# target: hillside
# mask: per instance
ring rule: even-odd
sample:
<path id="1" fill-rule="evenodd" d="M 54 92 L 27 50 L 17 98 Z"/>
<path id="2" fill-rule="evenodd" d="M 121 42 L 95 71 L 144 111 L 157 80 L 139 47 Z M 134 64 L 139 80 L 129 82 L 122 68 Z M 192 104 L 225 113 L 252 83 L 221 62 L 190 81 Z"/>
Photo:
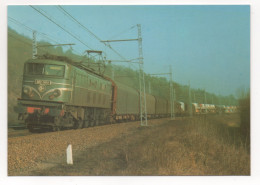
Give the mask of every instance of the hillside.
<path id="1" fill-rule="evenodd" d="M 21 95 L 23 67 L 24 62 L 32 57 L 32 39 L 26 37 L 9 28 L 8 29 L 8 123 L 11 124 L 17 122 L 17 114 L 13 111 L 13 107 L 17 104 L 17 100 Z M 131 87 L 137 89 L 139 88 L 139 70 L 134 70 L 128 67 L 111 64 L 107 64 L 105 68 L 105 75 L 110 76 L 112 75 L 112 67 L 115 75 L 115 80 L 120 82 L 126 84 Z M 226 105 L 230 104 L 237 105 L 237 100 L 231 95 L 226 97 L 222 96 L 218 96 L 214 94 L 206 92 L 200 89 L 191 89 L 191 101 L 199 103 L 226 104 Z M 145 74 L 146 92 L 156 96 L 160 96 L 165 98 L 169 98 L 169 81 L 164 77 L 152 76 L 148 74 Z M 74 54 L 72 50 L 64 51 L 62 47 L 58 46 L 59 47 L 42 47 L 38 48 L 38 55 L 49 53 L 49 54 L 66 56 L 76 61 L 86 61 L 88 57 L 84 57 Z M 174 82 L 175 96 L 175 101 L 182 101 L 188 103 L 188 99 L 189 95 L 188 91 L 188 87 Z M 40 41 L 37 45 L 47 45 L 51 43 Z M 208 100 L 205 103 L 205 94 Z M 90 63 L 92 63 L 96 61 L 90 60 Z"/>
<path id="2" fill-rule="evenodd" d="M 32 57 L 32 49 L 31 40 L 25 37 L 19 35 L 14 31 L 9 29 L 8 32 L 8 123 L 13 122 L 17 120 L 17 114 L 14 113 L 13 108 L 16 103 L 17 98 L 20 97 L 22 83 L 23 65 L 25 61 Z"/>

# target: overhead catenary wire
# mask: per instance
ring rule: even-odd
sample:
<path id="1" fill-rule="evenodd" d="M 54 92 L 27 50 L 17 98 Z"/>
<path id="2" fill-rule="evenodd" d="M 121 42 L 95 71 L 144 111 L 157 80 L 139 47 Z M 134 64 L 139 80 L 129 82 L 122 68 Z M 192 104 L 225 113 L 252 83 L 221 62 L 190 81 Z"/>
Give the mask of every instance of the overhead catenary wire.
<path id="1" fill-rule="evenodd" d="M 22 23 L 15 19 L 9 16 L 9 18 L 8 16 L 9 20 L 16 24 L 16 25 L 21 26 L 27 29 L 28 31 L 32 32 L 35 30 L 31 28 Z M 53 36 L 46 35 L 48 34 L 42 33 L 37 31 L 37 34 L 40 35 L 41 35 L 46 38 L 57 44 L 61 44 L 58 41 L 54 40 L 55 39 L 51 37 Z M 72 48 L 69 48 L 73 51 L 80 55 L 83 55 L 78 51 L 77 51 Z M 48 51 L 45 49 L 39 49 L 42 51 Z M 123 57 L 124 59 L 124 61 L 128 61 L 128 60 Z M 109 48 L 112 49 L 114 48 Z M 130 59 L 129 62 L 131 61 Z M 27 42 L 26 44 L 28 44 Z M 29 45 L 31 45 L 30 43 Z"/>
<path id="2" fill-rule="evenodd" d="M 120 35 L 121 35 L 126 32 L 130 30 L 131 30 L 137 26 L 135 25 L 131 26 L 130 28 L 128 28 L 125 30 L 111 37 L 111 39 L 118 37 Z"/>
<path id="3" fill-rule="evenodd" d="M 27 45 L 31 46 L 32 44 L 25 41 L 24 41 L 16 36 L 12 33 L 8 31 L 8 36 L 9 36 Z"/>
<path id="4" fill-rule="evenodd" d="M 45 12 L 41 9 L 40 8 L 38 9 L 31 5 L 29 6 L 31 7 L 36 11 L 42 15 L 57 26 L 59 27 L 70 35 L 75 39 L 77 40 L 82 44 L 88 48 L 92 50 L 94 50 L 89 46 L 79 38 L 66 29 L 51 18 L 50 19 L 50 15 L 49 17 L 46 12 Z"/>
<path id="5" fill-rule="evenodd" d="M 58 7 L 63 13 L 65 15 L 78 24 L 86 31 L 88 32 L 95 38 L 113 51 L 126 62 L 129 62 L 132 67 L 137 68 L 131 64 L 131 60 L 128 60 L 113 48 L 110 44 L 106 42 L 102 42 L 101 38 L 100 38 L 95 34 L 91 31 L 85 26 L 82 24 L 68 12 L 61 6 L 59 5 Z M 127 31 L 133 29 L 134 28 L 137 26 L 135 25 L 133 26 L 129 29 L 127 29 Z M 124 32 L 121 32 L 121 34 L 125 32 L 126 32 L 126 30 L 124 30 Z"/>
<path id="6" fill-rule="evenodd" d="M 59 41 L 59 42 L 53 39 L 48 35 L 44 33 L 38 32 L 36 33 L 39 34 L 48 39 L 52 41 L 58 45 L 65 45 L 63 46 L 67 47 L 76 53 L 81 56 L 82 54 L 82 53 L 72 48 L 71 45 L 61 44 L 61 41 Z"/>
<path id="7" fill-rule="evenodd" d="M 98 40 L 101 41 L 101 39 L 86 27 L 82 24 L 68 12 L 63 8 L 61 7 L 63 6 L 58 5 L 58 8 L 67 16 L 72 20 L 78 24 L 88 32 L 94 37 Z"/>
<path id="8" fill-rule="evenodd" d="M 90 49 L 93 49 L 85 43 L 79 38 L 73 34 L 68 30 L 66 29 L 61 25 L 54 20 L 43 10 L 39 8 L 38 9 L 35 7 L 31 5 L 29 6 L 46 18 L 50 21 L 52 22 L 66 32 L 81 43 Z M 83 27 L 97 39 L 100 41 L 101 41 L 101 39 L 79 22 L 65 10 L 60 5 L 59 7 L 64 11 L 62 12 L 67 12 L 67 15 L 71 17 L 71 19 L 72 19 Z M 105 45 L 113 51 L 120 57 L 124 60 L 130 63 L 132 63 L 124 57 L 111 46 L 110 44 L 106 43 Z M 39 33 L 43 36 L 55 42 L 55 43 L 59 43 L 56 41 L 53 40 L 55 39 L 52 39 L 45 34 L 43 33 Z M 34 31 L 34 30 L 25 25 L 21 23 L 19 24 L 22 25 L 27 29 L 30 31 Z M 14 23 L 15 21 L 17 21 L 12 18 Z M 134 26 L 130 27 L 132 28 L 136 27 Z M 129 65 L 133 66 L 132 64 Z"/>
<path id="9" fill-rule="evenodd" d="M 16 36 L 12 33 L 8 31 L 8 36 L 12 37 L 12 38 L 21 42 L 29 46 L 32 46 L 32 44 L 25 41 L 24 41 Z M 48 51 L 45 49 L 38 49 L 42 51 Z"/>
<path id="10" fill-rule="evenodd" d="M 13 18 L 9 16 L 8 15 L 8 19 L 16 24 L 20 26 L 22 26 L 28 30 L 32 32 L 34 30 L 25 25 Z"/>
<path id="11" fill-rule="evenodd" d="M 99 37 L 87 28 L 87 27 L 82 24 L 68 12 L 63 8 L 61 8 L 63 7 L 59 5 L 58 7 L 63 13 L 65 15 L 75 22 L 76 23 L 80 25 L 83 29 L 89 33 L 95 38 L 99 41 L 101 42 L 102 41 Z M 102 42 L 105 46 L 109 48 L 113 51 L 120 57 L 125 60 L 128 60 L 124 57 L 117 51 L 108 43 L 106 43 Z"/>
<path id="12" fill-rule="evenodd" d="M 88 46 L 88 45 L 78 38 L 73 34 L 70 31 L 66 30 L 66 29 L 51 18 L 47 14 L 44 10 L 40 9 L 40 8 L 38 9 L 31 5 L 30 5 L 31 7 L 45 17 L 52 22 L 65 31 L 69 34 L 74 38 L 90 49 L 93 49 Z M 70 17 L 70 19 L 74 19 L 72 20 L 80 25 L 93 36 L 100 41 L 101 41 L 101 39 L 88 29 L 78 21 L 70 14 L 63 8 L 60 6 L 59 5 L 60 9 L 64 12 L 64 14 Z M 118 52 L 113 48 L 112 47 L 110 44 L 104 44 L 113 51 L 120 57 L 124 60 L 126 61 L 128 60 L 124 57 Z"/>
<path id="13" fill-rule="evenodd" d="M 30 31 L 31 32 L 32 32 L 35 30 L 31 28 L 22 23 L 15 19 L 9 16 L 8 15 L 8 19 L 14 23 L 19 26 L 21 26 Z M 57 41 L 53 38 L 52 37 L 52 36 L 46 34 L 38 31 L 36 31 L 38 36 L 39 35 L 40 35 L 57 44 L 60 44 L 61 42 L 60 40 L 59 42 Z M 76 50 L 71 47 L 70 48 L 71 50 L 80 55 L 83 55 L 78 51 Z"/>

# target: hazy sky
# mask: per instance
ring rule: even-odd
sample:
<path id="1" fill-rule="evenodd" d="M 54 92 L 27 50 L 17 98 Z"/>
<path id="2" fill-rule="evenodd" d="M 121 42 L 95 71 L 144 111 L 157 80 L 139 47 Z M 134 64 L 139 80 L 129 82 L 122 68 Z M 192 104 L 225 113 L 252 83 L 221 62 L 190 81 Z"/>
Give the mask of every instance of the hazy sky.
<path id="1" fill-rule="evenodd" d="M 140 23 L 142 27 L 144 67 L 146 73 L 160 73 L 169 72 L 169 65 L 172 65 L 174 76 L 174 81 L 182 84 L 186 84 L 190 81 L 192 87 L 206 89 L 206 91 L 224 95 L 235 94 L 237 88 L 242 87 L 249 87 L 250 83 L 250 6 L 183 6 L 177 5 L 161 6 L 111 6 L 62 6 L 65 10 L 102 40 L 117 39 L 126 39 L 137 38 L 137 27 L 132 27 Z M 46 18 L 29 6 L 8 6 L 8 16 L 37 31 L 46 34 L 60 43 L 76 43 L 73 47 L 77 52 L 82 54 L 85 50 L 90 49 L 101 50 L 105 51 L 108 59 L 117 60 L 121 60 L 121 58 L 106 47 L 80 26 L 71 20 L 56 6 L 35 6 L 41 9 L 57 23 L 69 31 L 87 45 L 84 45 Z M 131 59 L 138 58 L 138 47 L 137 42 L 122 42 L 118 43 L 111 43 L 111 46 L 127 59 Z M 9 19 L 8 26 L 27 36 L 32 37 L 32 32 L 22 26 L 19 26 Z M 52 42 L 41 35 L 37 35 L 37 39 Z M 137 68 L 137 64 L 133 65 Z"/>

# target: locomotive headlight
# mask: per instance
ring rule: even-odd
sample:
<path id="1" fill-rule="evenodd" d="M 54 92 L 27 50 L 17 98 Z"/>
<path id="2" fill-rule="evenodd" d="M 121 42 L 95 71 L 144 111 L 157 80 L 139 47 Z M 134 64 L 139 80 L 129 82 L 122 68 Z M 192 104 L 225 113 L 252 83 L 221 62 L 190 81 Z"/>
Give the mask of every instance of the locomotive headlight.
<path id="1" fill-rule="evenodd" d="M 56 89 L 53 94 L 55 97 L 59 97 L 61 95 L 61 91 L 58 89 Z"/>
<path id="2" fill-rule="evenodd" d="M 25 94 L 29 96 L 31 99 L 34 95 L 31 88 L 26 86 L 26 88 L 25 86 L 23 90 L 24 94 Z"/>
<path id="3" fill-rule="evenodd" d="M 24 87 L 23 92 L 28 95 L 31 94 L 31 90 L 32 91 L 30 87 Z"/>

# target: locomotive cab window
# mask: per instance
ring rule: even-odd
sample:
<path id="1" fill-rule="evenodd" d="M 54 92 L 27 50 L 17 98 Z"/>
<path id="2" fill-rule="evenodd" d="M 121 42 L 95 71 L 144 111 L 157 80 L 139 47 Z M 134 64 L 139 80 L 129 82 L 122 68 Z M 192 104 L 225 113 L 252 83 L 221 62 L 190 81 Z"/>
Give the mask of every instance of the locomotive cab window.
<path id="1" fill-rule="evenodd" d="M 31 63 L 27 63 L 25 67 L 25 74 L 32 75 L 38 75 L 55 76 L 62 77 L 64 76 L 65 66 L 63 65 L 57 65 L 47 64 Z"/>

